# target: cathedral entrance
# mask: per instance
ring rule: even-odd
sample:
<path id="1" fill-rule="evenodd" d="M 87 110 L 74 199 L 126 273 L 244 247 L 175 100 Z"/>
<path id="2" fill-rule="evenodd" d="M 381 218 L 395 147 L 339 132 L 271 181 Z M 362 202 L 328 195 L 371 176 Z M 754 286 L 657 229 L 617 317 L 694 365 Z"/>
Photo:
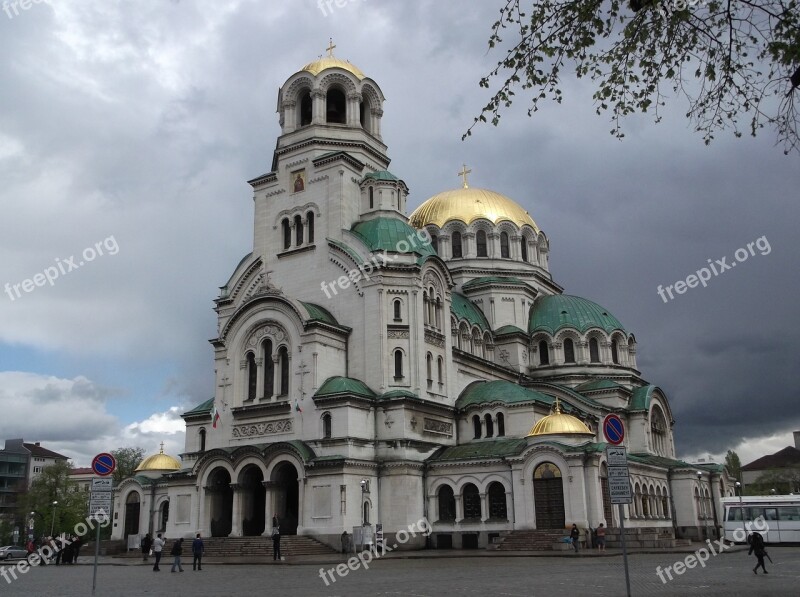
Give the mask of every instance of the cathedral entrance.
<path id="1" fill-rule="evenodd" d="M 273 469 L 272 477 L 274 485 L 274 509 L 280 521 L 280 535 L 296 535 L 299 517 L 299 497 L 298 472 L 294 465 L 288 462 L 282 462 Z"/>
<path id="2" fill-rule="evenodd" d="M 225 468 L 217 468 L 211 474 L 206 489 L 207 497 L 209 501 L 210 529 L 212 537 L 227 537 L 231 533 L 232 527 L 233 491 L 231 487 L 231 476 Z"/>
<path id="3" fill-rule="evenodd" d="M 124 536 L 139 534 L 140 516 L 140 498 L 139 493 L 134 491 L 129 494 L 126 499 L 125 510 L 124 532 Z"/>
<path id="4" fill-rule="evenodd" d="M 560 469 L 552 463 L 546 462 L 539 465 L 534 472 L 533 486 L 536 515 L 536 529 L 565 529 L 565 514 L 562 478 Z"/>
<path id="5" fill-rule="evenodd" d="M 264 479 L 261 469 L 255 465 L 250 465 L 245 468 L 240 475 L 242 530 L 242 536 L 261 536 L 265 530 L 266 490 L 263 483 Z"/>

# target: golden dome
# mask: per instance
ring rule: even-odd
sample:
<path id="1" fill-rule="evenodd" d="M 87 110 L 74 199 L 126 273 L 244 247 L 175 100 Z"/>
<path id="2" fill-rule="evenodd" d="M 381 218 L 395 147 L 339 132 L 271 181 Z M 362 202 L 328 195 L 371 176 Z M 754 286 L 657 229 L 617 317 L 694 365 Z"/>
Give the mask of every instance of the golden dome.
<path id="1" fill-rule="evenodd" d="M 333 56 L 326 56 L 304 66 L 301 70 L 308 72 L 315 76 L 326 69 L 335 68 L 341 68 L 355 75 L 359 80 L 363 80 L 366 76 L 359 68 L 347 61 L 341 60 Z"/>
<path id="2" fill-rule="evenodd" d="M 538 421 L 530 431 L 527 437 L 557 434 L 586 434 L 593 435 L 590 429 L 581 421 L 575 417 L 561 412 L 558 399 L 554 406 L 554 412 Z"/>
<path id="3" fill-rule="evenodd" d="M 135 470 L 135 472 L 153 471 L 175 471 L 180 470 L 181 466 L 178 460 L 164 453 L 163 448 L 163 443 L 162 441 L 160 453 L 150 456 L 142 461 Z"/>
<path id="4" fill-rule="evenodd" d="M 492 191 L 483 189 L 465 187 L 439 193 L 426 201 L 411 214 L 408 222 L 414 227 L 420 229 L 427 225 L 433 224 L 441 228 L 446 223 L 452 220 L 459 220 L 469 225 L 477 219 L 484 218 L 496 224 L 502 221 L 510 221 L 519 226 L 528 225 L 538 232 L 539 228 L 527 211 L 508 197 Z"/>

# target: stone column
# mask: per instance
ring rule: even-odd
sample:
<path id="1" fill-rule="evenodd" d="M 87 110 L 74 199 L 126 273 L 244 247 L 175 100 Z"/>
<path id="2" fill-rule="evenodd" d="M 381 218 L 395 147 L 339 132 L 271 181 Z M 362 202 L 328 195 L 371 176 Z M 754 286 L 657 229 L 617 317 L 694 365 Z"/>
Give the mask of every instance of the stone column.
<path id="1" fill-rule="evenodd" d="M 285 100 L 282 105 L 284 112 L 283 133 L 285 134 L 293 132 L 296 128 L 297 119 L 296 110 L 296 101 Z"/>
<path id="2" fill-rule="evenodd" d="M 480 496 L 482 521 L 485 521 L 489 519 L 490 515 L 488 507 L 487 493 L 480 493 L 479 496 Z"/>
<path id="3" fill-rule="evenodd" d="M 273 367 L 273 389 L 271 399 L 272 402 L 276 401 L 280 390 L 280 375 L 279 358 L 277 352 L 272 355 Z"/>
<path id="4" fill-rule="evenodd" d="M 264 396 L 264 358 L 257 358 L 255 359 L 257 374 L 256 398 Z"/>
<path id="5" fill-rule="evenodd" d="M 325 94 L 319 90 L 315 90 L 311 92 L 312 104 L 312 124 L 321 124 L 325 123 L 326 115 Z"/>
<path id="6" fill-rule="evenodd" d="M 265 529 L 261 536 L 270 536 L 272 527 L 272 518 L 274 513 L 274 493 L 277 487 L 276 483 L 269 481 L 262 481 L 262 485 L 264 486 L 266 492 L 265 499 Z"/>
<path id="7" fill-rule="evenodd" d="M 297 533 L 299 535 L 303 534 L 304 528 L 303 524 L 305 517 L 305 487 L 307 480 L 305 476 L 298 479 L 298 508 Z"/>
<path id="8" fill-rule="evenodd" d="M 241 520 L 241 486 L 236 483 L 231 483 L 230 487 L 233 492 L 232 517 L 231 532 L 228 536 L 232 537 L 238 537 L 242 535 Z"/>
<path id="9" fill-rule="evenodd" d="M 464 518 L 464 514 L 462 494 L 455 494 L 456 516 L 456 522 L 461 522 Z"/>

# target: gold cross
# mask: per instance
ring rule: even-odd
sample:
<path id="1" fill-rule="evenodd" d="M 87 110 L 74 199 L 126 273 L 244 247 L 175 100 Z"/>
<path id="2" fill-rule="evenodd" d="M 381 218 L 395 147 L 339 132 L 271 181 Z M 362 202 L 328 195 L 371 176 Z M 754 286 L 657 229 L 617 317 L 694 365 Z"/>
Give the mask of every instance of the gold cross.
<path id="1" fill-rule="evenodd" d="M 160 445 L 160 453 L 163 454 L 164 452 L 164 442 L 162 441 Z"/>
<path id="2" fill-rule="evenodd" d="M 333 44 L 332 38 L 330 38 L 330 43 L 328 49 L 327 47 L 328 55 L 329 57 L 333 57 L 333 51 L 337 46 Z"/>
<path id="3" fill-rule="evenodd" d="M 461 170 L 457 175 L 462 177 L 463 179 L 463 188 L 467 189 L 468 188 L 469 188 L 468 184 L 468 180 L 467 176 L 473 171 L 471 169 L 467 169 L 466 164 L 463 164 L 462 172 Z"/>

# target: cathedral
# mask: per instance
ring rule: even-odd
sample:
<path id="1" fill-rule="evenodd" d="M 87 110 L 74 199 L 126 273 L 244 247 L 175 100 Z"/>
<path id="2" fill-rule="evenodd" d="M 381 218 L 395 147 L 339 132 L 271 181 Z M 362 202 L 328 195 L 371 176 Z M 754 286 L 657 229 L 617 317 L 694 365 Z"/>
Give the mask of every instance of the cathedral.
<path id="1" fill-rule="evenodd" d="M 624 507 L 625 527 L 662 530 L 666 537 L 714 537 L 720 521 L 719 499 L 735 492 L 724 467 L 676 460 L 671 409 L 664 391 L 644 379 L 637 367 L 637 338 L 609 310 L 588 299 L 566 294 L 549 270 L 550 240 L 524 208 L 500 192 L 470 186 L 466 166 L 457 187 L 430 197 L 408 216 L 409 186 L 391 167 L 382 132 L 385 98 L 378 83 L 349 62 L 334 57 L 332 44 L 327 55 L 298 69 L 278 91 L 277 106 L 281 131 L 269 171 L 252 179 L 254 215 L 252 251 L 242 258 L 216 298 L 217 336 L 212 341 L 216 379 L 214 397 L 185 413 L 186 443 L 180 461 L 162 452 L 147 459 L 115 491 L 113 537 L 134 543 L 145 533 L 163 531 L 169 537 L 270 535 L 272 515 L 279 516 L 282 535 L 307 535 L 337 547 L 341 533 L 365 524 L 382 529 L 387 542 L 424 518 L 431 523 L 432 535 L 412 537 L 405 548 L 483 548 L 516 531 L 606 527 L 620 527 L 618 509 L 611 504 L 601 420 L 609 413 L 619 414 L 625 425 L 633 503 Z"/>

